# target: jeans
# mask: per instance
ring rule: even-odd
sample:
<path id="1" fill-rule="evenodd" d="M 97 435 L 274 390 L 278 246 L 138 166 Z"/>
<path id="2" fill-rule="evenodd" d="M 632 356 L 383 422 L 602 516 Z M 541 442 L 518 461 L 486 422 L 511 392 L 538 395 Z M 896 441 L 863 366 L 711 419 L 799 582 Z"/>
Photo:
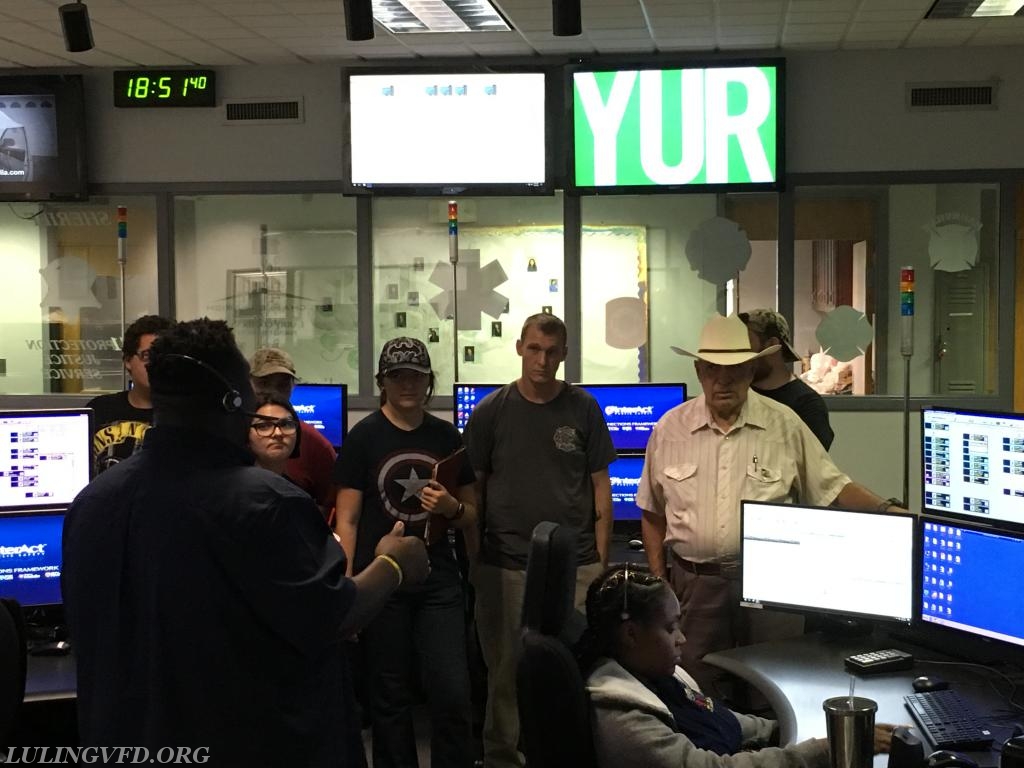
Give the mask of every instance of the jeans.
<path id="1" fill-rule="evenodd" d="M 470 709 L 470 687 L 465 639 L 464 595 L 459 573 L 453 557 L 432 558 L 430 577 L 421 585 L 402 589 L 394 594 L 378 615 L 360 634 L 369 675 L 368 685 L 373 741 L 373 768 L 414 768 L 418 765 L 412 711 L 419 690 L 428 702 L 431 724 L 431 768 L 469 768 L 473 761 Z"/>

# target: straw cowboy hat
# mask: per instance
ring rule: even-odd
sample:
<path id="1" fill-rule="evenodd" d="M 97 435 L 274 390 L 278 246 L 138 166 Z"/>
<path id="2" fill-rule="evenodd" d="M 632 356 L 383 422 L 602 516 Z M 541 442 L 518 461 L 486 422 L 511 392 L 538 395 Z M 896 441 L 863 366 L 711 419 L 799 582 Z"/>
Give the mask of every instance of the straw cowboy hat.
<path id="1" fill-rule="evenodd" d="M 695 353 L 672 346 L 671 349 L 677 354 L 696 358 L 713 364 L 729 366 L 741 364 L 757 358 L 772 354 L 780 349 L 780 345 L 773 345 L 755 353 L 751 348 L 747 327 L 736 315 L 725 317 L 716 314 L 706 323 L 701 332 L 698 349 Z"/>

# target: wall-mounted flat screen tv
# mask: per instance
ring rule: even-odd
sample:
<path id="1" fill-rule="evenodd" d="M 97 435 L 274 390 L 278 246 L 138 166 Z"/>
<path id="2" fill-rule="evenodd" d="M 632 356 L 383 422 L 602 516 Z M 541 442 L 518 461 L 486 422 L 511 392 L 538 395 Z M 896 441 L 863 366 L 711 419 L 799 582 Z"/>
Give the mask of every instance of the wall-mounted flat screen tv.
<path id="1" fill-rule="evenodd" d="M 87 197 L 85 161 L 84 116 L 84 103 L 81 77 L 73 75 L 20 75 L 11 77 L 0 77 L 0 201 L 50 201 L 83 199 Z"/>
<path id="2" fill-rule="evenodd" d="M 751 61 L 731 61 L 673 67 L 571 68 L 569 72 L 572 112 L 570 143 L 570 186 L 578 192 L 695 192 L 780 190 L 783 176 L 783 147 L 784 75 L 782 59 Z"/>
<path id="3" fill-rule="evenodd" d="M 347 132 L 345 144 L 345 181 L 350 192 L 437 195 L 463 193 L 486 194 L 551 193 L 547 111 L 546 74 L 541 71 L 497 72 L 447 71 L 404 72 L 384 73 L 349 73 L 347 81 Z"/>

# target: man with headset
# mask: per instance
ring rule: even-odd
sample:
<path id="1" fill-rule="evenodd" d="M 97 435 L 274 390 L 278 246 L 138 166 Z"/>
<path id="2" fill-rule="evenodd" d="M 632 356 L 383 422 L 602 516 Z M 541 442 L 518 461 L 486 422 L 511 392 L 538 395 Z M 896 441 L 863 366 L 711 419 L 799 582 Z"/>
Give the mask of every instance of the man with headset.
<path id="1" fill-rule="evenodd" d="M 372 564 L 354 579 L 345 578 L 346 557 L 309 496 L 281 477 L 254 467 L 245 447 L 254 400 L 247 364 L 225 322 L 204 319 L 175 324 L 150 347 L 149 369 L 156 424 L 146 435 L 142 450 L 103 474 L 79 494 L 68 511 L 64 531 L 63 591 L 67 618 L 77 656 L 79 728 L 82 746 L 128 744 L 148 748 L 151 756 L 166 748 L 202 744 L 212 765 L 359 766 L 364 760 L 342 649 L 343 640 L 369 620 L 402 582 L 422 582 L 429 569 L 422 541 L 404 537 L 401 523 L 380 541 Z"/>

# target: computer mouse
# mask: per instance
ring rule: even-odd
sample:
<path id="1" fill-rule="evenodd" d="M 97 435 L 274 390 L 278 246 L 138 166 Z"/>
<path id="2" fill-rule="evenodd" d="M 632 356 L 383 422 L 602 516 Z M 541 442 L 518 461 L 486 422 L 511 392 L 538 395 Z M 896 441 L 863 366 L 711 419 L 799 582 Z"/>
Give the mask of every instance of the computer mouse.
<path id="1" fill-rule="evenodd" d="M 71 643 L 62 640 L 53 642 L 43 643 L 32 647 L 29 651 L 30 654 L 36 656 L 52 656 L 67 655 L 71 649 Z"/>
<path id="2" fill-rule="evenodd" d="M 944 690 L 949 689 L 949 682 L 936 677 L 921 676 L 914 679 L 912 683 L 913 690 L 916 692 L 924 692 Z"/>
<path id="3" fill-rule="evenodd" d="M 628 543 L 628 547 L 632 550 L 642 550 L 644 547 L 642 540 L 636 539 L 631 539 Z"/>
<path id="4" fill-rule="evenodd" d="M 925 764 L 926 768 L 977 768 L 977 763 L 973 760 L 959 753 L 948 750 L 940 750 L 930 754 L 927 758 Z"/>

